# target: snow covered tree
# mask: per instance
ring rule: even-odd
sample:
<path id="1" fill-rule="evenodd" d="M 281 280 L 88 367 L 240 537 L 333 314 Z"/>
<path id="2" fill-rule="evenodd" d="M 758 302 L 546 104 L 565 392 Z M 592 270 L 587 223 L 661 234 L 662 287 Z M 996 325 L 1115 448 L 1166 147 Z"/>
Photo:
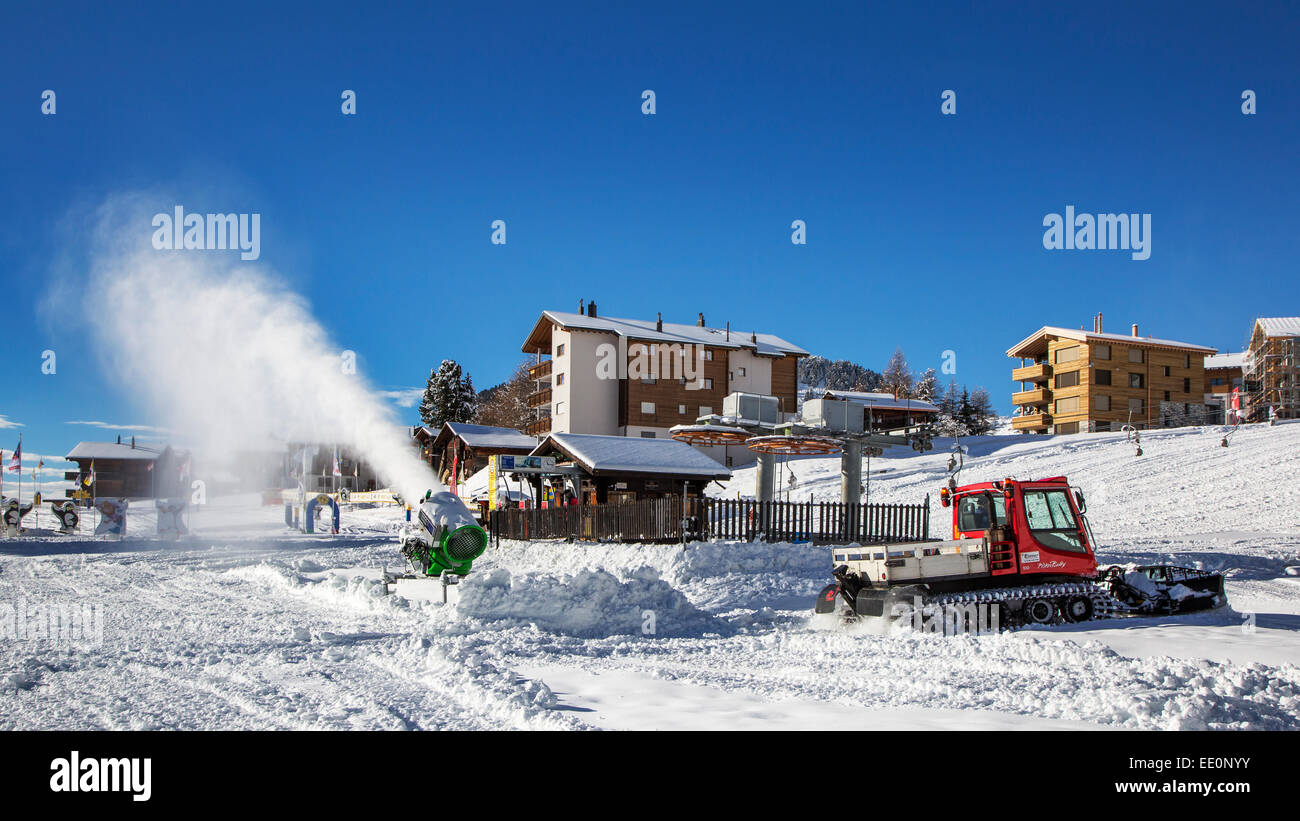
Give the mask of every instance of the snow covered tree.
<path id="1" fill-rule="evenodd" d="M 938 402 L 940 411 L 935 422 L 935 432 L 941 436 L 963 436 L 969 433 L 959 416 L 960 396 L 955 381 L 951 379 L 948 387 Z"/>
<path id="2" fill-rule="evenodd" d="M 987 390 L 978 386 L 969 396 L 969 403 L 970 433 L 977 435 L 989 433 L 993 429 L 997 416 Z"/>
<path id="3" fill-rule="evenodd" d="M 929 367 L 918 382 L 912 396 L 912 398 L 928 402 L 935 402 L 938 398 L 938 394 L 937 375 L 935 369 Z"/>
<path id="4" fill-rule="evenodd" d="M 896 397 L 902 399 L 911 397 L 914 387 L 914 376 L 900 347 L 894 352 L 882 377 L 880 390 L 891 393 Z"/>
<path id="5" fill-rule="evenodd" d="M 821 356 L 814 355 L 800 359 L 798 366 L 798 382 L 814 393 L 814 397 L 827 390 L 875 391 L 879 389 L 880 374 L 870 369 L 846 360 L 831 361 Z"/>
<path id="6" fill-rule="evenodd" d="M 462 372 L 461 366 L 453 360 L 443 360 L 437 369 L 431 371 L 419 410 L 422 421 L 432 429 L 438 428 L 445 422 L 466 422 L 474 417 L 476 397 L 470 377 Z"/>
<path id="7" fill-rule="evenodd" d="M 512 428 L 522 430 L 532 418 L 532 411 L 529 407 L 528 399 L 535 389 L 534 381 L 529 378 L 528 370 L 529 362 L 525 361 L 518 365 L 508 381 L 484 390 L 478 396 L 478 405 L 474 423 L 483 425 Z"/>

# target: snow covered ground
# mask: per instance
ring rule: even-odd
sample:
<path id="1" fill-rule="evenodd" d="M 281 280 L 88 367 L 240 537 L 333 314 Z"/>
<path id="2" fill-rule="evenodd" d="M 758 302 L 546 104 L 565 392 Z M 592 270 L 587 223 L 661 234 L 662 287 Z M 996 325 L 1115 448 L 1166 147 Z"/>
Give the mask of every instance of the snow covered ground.
<path id="1" fill-rule="evenodd" d="M 1300 729 L 1300 574 L 1300 424 L 1242 428 L 1224 450 L 1217 427 L 1144 433 L 1142 458 L 1117 433 L 1060 437 L 989 436 L 970 440 L 961 482 L 1064 474 L 1084 489 L 1104 562 L 1170 561 L 1228 571 L 1230 609 L 1178 618 L 1125 620 L 976 637 L 881 635 L 865 627 L 846 629 L 810 616 L 811 599 L 828 579 L 829 549 L 801 545 L 720 543 L 680 546 L 505 543 L 480 560 L 452 608 L 381 595 L 379 568 L 400 563 L 393 540 L 402 518 L 393 508 L 344 511 L 340 536 L 286 532 L 280 509 L 251 496 L 216 499 L 190 520 L 194 534 L 175 543 L 152 540 L 153 514 L 143 505 L 129 511 L 126 541 L 40 537 L 0 542 L 0 728 L 360 728 L 364 729 L 797 728 L 1237 728 Z M 937 501 L 951 442 L 940 439 L 929 455 L 900 450 L 870 461 L 871 501 L 916 502 L 931 494 L 934 536 L 943 536 L 947 520 Z M 794 500 L 838 498 L 838 458 L 791 460 Z M 87 612 L 92 630 L 56 640 L 36 629 L 42 619 Z M 754 472 L 742 469 L 718 495 L 751 494 Z"/>

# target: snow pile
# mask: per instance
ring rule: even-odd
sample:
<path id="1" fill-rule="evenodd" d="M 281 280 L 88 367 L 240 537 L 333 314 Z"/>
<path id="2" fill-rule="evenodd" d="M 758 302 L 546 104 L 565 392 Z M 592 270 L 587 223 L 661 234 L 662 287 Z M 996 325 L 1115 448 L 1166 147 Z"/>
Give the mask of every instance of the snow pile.
<path id="1" fill-rule="evenodd" d="M 569 635 L 589 637 L 632 634 L 657 635 L 688 635 L 719 629 L 720 625 L 710 616 L 697 608 L 680 592 L 664 581 L 654 569 L 642 566 L 622 579 L 605 570 L 584 570 L 572 576 L 545 574 L 526 574 L 515 576 L 505 569 L 494 570 L 465 584 L 457 607 L 458 616 L 488 621 L 528 622 L 542 629 Z"/>

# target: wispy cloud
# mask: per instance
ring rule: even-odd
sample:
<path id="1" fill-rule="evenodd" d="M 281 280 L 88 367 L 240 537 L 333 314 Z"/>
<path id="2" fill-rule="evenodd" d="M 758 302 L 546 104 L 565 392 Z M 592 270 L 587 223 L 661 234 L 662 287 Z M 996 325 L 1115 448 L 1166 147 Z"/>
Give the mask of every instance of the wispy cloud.
<path id="1" fill-rule="evenodd" d="M 24 426 L 24 424 L 22 423 L 10 420 L 4 415 L 0 415 L 0 429 L 10 429 Z"/>
<path id="2" fill-rule="evenodd" d="M 74 420 L 65 422 L 65 424 L 88 426 L 114 431 L 147 432 L 164 434 L 169 432 L 167 428 L 147 425 L 115 424 L 99 421 Z"/>
<path id="3" fill-rule="evenodd" d="M 405 389 L 377 391 L 379 395 L 384 398 L 403 408 L 409 408 L 414 407 L 419 404 L 423 396 L 424 388 L 405 388 Z"/>

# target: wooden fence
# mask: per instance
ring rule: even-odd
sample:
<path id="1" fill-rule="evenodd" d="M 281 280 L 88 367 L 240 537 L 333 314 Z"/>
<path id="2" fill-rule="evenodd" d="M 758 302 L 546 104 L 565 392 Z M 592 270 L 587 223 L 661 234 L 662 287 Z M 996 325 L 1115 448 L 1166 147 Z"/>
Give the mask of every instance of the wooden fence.
<path id="1" fill-rule="evenodd" d="M 762 502 L 708 498 L 682 500 L 679 496 L 608 505 L 562 506 L 545 509 L 503 509 L 491 512 L 487 527 L 494 539 L 536 540 L 553 539 L 632 542 L 669 542 L 703 539 L 786 541 L 828 544 L 919 541 L 929 539 L 929 496 L 923 505 L 866 504 L 851 506 L 838 503 L 798 502 Z"/>

